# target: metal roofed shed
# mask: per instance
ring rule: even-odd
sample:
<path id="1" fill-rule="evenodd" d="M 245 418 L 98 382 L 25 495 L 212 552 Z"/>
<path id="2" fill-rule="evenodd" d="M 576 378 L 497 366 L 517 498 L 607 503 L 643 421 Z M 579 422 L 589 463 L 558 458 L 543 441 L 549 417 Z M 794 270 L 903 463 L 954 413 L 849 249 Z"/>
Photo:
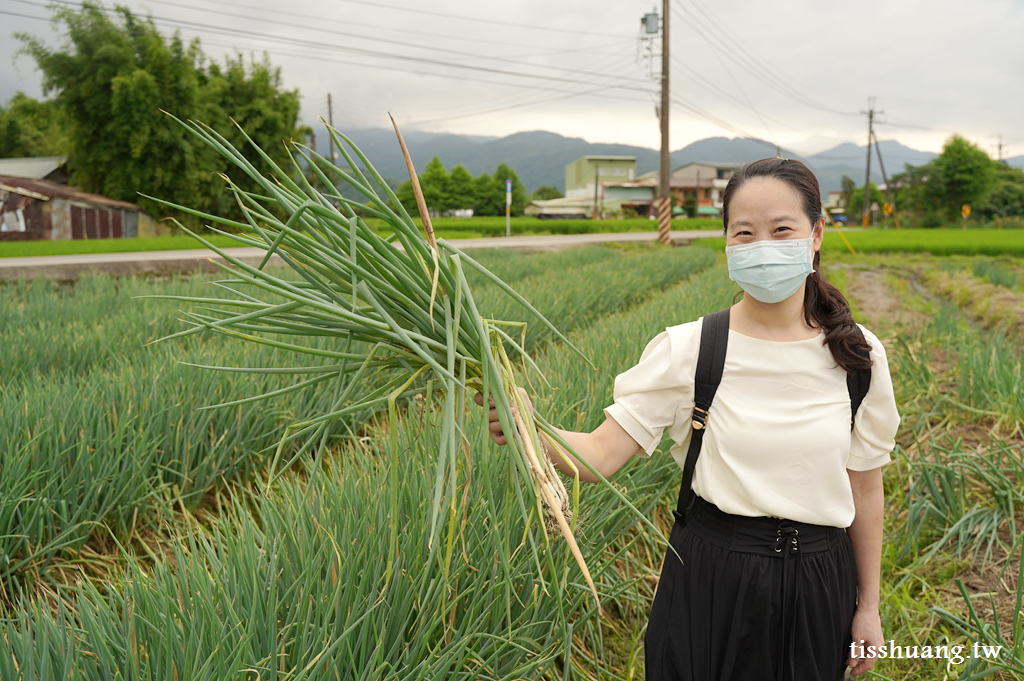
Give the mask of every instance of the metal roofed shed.
<path id="1" fill-rule="evenodd" d="M 0 176 L 10 176 L 34 179 L 43 179 L 61 182 L 67 174 L 65 166 L 67 158 L 62 156 L 45 157 L 5 158 L 0 159 Z"/>
<path id="2" fill-rule="evenodd" d="M 0 240 L 56 240 L 118 238 L 134 238 L 138 236 L 157 236 L 159 231 L 155 221 L 136 205 L 81 191 L 75 188 L 40 179 L 0 175 Z"/>

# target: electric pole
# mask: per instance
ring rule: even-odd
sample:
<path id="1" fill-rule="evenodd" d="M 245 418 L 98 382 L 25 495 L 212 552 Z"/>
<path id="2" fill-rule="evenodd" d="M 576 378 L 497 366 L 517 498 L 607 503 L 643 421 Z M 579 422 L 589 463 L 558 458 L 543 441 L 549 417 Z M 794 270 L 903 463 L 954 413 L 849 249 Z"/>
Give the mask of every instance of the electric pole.
<path id="1" fill-rule="evenodd" d="M 599 219 L 598 201 L 599 201 L 598 195 L 599 179 L 599 166 L 595 161 L 594 168 L 595 175 L 594 176 L 595 183 L 594 198 L 592 219 L 596 220 Z"/>
<path id="2" fill-rule="evenodd" d="M 891 209 L 896 228 L 900 229 L 895 203 L 894 196 L 886 174 L 878 140 L 876 135 L 872 132 L 872 137 L 874 141 L 875 149 L 877 154 L 882 175 L 886 188 L 886 192 Z"/>
<path id="3" fill-rule="evenodd" d="M 659 175 L 659 195 L 658 220 L 659 242 L 666 245 L 670 243 L 671 211 L 671 178 L 669 136 L 670 91 L 669 86 L 669 21 L 670 5 L 669 0 L 663 0 L 662 25 L 662 54 L 660 123 L 661 141 Z"/>
<path id="4" fill-rule="evenodd" d="M 873 134 L 873 118 L 876 113 L 874 109 L 875 101 L 875 97 L 869 97 L 869 110 L 860 112 L 867 115 L 869 126 L 867 142 L 866 169 L 866 175 L 864 191 L 864 210 L 862 218 L 862 226 L 867 227 L 870 223 L 870 209 L 871 203 L 870 180 L 870 172 L 871 154 Z"/>
<path id="5" fill-rule="evenodd" d="M 998 140 L 999 138 L 998 147 L 998 161 L 1000 162 L 1004 159 L 1002 158 L 1003 142 L 1003 135 L 999 133 Z"/>
<path id="6" fill-rule="evenodd" d="M 333 116 L 331 96 L 329 92 L 327 96 L 328 108 L 328 123 L 333 129 Z M 335 163 L 334 138 L 329 134 L 330 162 Z"/>

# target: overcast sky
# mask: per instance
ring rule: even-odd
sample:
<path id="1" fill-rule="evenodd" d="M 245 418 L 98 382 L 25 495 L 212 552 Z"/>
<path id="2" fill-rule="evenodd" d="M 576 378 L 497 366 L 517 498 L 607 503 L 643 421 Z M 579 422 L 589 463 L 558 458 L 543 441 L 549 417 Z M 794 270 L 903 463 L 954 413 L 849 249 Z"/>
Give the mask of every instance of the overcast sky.
<path id="1" fill-rule="evenodd" d="M 655 9 L 651 0 L 475 0 L 287 0 L 123 0 L 131 9 L 151 14 L 162 32 L 200 38 L 206 54 L 218 60 L 235 48 L 246 53 L 267 51 L 273 63 L 280 66 L 286 87 L 300 89 L 306 124 L 327 113 L 327 93 L 334 97 L 334 125 L 342 130 L 386 126 L 389 110 L 404 128 L 502 137 L 519 131 L 546 130 L 595 142 L 626 143 L 656 148 L 660 142 L 655 111 L 661 42 L 640 40 L 640 16 Z M 793 0 L 771 3 L 755 0 L 672 0 L 669 20 L 671 41 L 671 149 L 711 136 L 755 136 L 810 155 L 844 142 L 866 143 L 868 97 L 877 97 L 879 139 L 895 139 L 918 150 L 937 151 L 954 131 L 966 136 L 995 157 L 999 134 L 1003 134 L 1004 156 L 1024 155 L 1024 0 Z M 0 102 L 20 91 L 41 97 L 40 76 L 31 57 L 13 57 L 21 43 L 11 34 L 23 30 L 59 45 L 44 0 L 0 0 Z"/>

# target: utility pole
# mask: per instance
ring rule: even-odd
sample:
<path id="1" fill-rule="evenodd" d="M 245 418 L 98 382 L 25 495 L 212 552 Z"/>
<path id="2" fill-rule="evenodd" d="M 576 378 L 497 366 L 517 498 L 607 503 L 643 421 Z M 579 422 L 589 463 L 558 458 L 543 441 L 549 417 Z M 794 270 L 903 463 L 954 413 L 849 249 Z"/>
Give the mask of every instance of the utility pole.
<path id="1" fill-rule="evenodd" d="M 331 96 L 329 92 L 327 96 L 328 108 L 328 123 L 333 129 L 333 114 Z M 329 135 L 330 160 L 331 164 L 335 163 L 335 156 L 333 136 Z"/>
<path id="2" fill-rule="evenodd" d="M 878 156 L 881 171 L 886 188 L 886 192 L 894 220 L 896 229 L 901 229 L 899 222 L 893 193 L 886 174 L 878 140 L 876 135 L 872 132 L 872 137 L 874 141 L 875 149 Z"/>
<path id="3" fill-rule="evenodd" d="M 316 153 L 316 139 L 315 130 L 311 132 L 311 147 L 314 154 Z"/>
<path id="4" fill-rule="evenodd" d="M 998 147 L 998 161 L 1000 162 L 1004 159 L 1002 158 L 1003 142 L 1003 135 L 999 133 L 998 140 L 999 138 Z"/>
<path id="5" fill-rule="evenodd" d="M 670 62 L 669 55 L 669 23 L 670 5 L 669 0 L 663 0 L 662 25 L 662 54 L 660 123 L 661 141 L 659 175 L 659 195 L 658 220 L 659 242 L 666 245 L 670 243 L 671 213 L 671 189 L 670 180 L 671 172 L 670 163 L 669 122 L 670 100 L 669 73 Z"/>
<path id="6" fill-rule="evenodd" d="M 874 111 L 875 97 L 869 97 L 869 110 L 860 112 L 867 115 L 869 126 L 867 142 L 866 169 L 866 175 L 864 191 L 864 206 L 862 219 L 862 223 L 865 228 L 870 225 L 870 209 L 871 203 L 870 180 L 870 173 L 871 153 L 873 134 L 873 119 L 876 112 Z"/>
<path id="7" fill-rule="evenodd" d="M 592 219 L 596 220 L 599 219 L 598 203 L 599 173 L 599 165 L 595 160 L 594 169 L 594 175 L 595 185 L 593 209 Z"/>

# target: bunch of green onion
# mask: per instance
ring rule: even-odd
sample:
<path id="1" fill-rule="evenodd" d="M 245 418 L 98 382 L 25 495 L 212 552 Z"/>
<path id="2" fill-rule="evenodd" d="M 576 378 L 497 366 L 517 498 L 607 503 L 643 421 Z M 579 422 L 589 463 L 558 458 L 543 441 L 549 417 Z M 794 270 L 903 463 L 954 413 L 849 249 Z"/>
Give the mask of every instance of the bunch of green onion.
<path id="1" fill-rule="evenodd" d="M 245 218 L 244 223 L 157 199 L 162 203 L 208 222 L 209 229 L 267 253 L 258 267 L 247 264 L 189 232 L 230 264 L 218 263 L 234 277 L 218 284 L 236 296 L 211 298 L 180 297 L 202 306 L 184 315 L 191 328 L 160 340 L 208 330 L 285 350 L 318 362 L 296 367 L 203 367 L 208 369 L 294 375 L 302 378 L 288 388 L 230 403 L 249 402 L 315 386 L 335 390 L 332 409 L 287 427 L 272 463 L 267 488 L 291 464 L 316 446 L 318 455 L 327 445 L 330 426 L 352 412 L 387 403 L 391 424 L 395 423 L 397 399 L 418 393 L 432 397 L 435 385 L 443 395 L 442 447 L 438 457 L 430 533 L 433 542 L 445 499 L 448 524 L 447 555 L 450 560 L 458 513 L 455 490 L 458 453 L 467 439 L 461 429 L 469 389 L 482 393 L 486 405 L 491 398 L 507 438 L 517 480 L 530 494 L 517 494 L 524 520 L 543 519 L 546 540 L 556 529 L 565 538 L 600 608 L 596 589 L 574 536 L 579 500 L 579 475 L 574 479 L 572 500 L 541 444 L 538 428 L 567 451 L 573 451 L 545 419 L 529 410 L 519 389 L 509 351 L 537 369 L 521 344 L 505 329 L 516 325 L 482 317 L 465 275 L 470 268 L 524 306 L 573 350 L 583 356 L 552 324 L 510 287 L 452 244 L 435 238 L 413 165 L 396 124 L 395 130 L 407 162 L 426 236 L 422 235 L 391 189 L 351 140 L 331 127 L 329 131 L 348 166 L 343 169 L 303 145 L 292 143 L 288 150 L 297 172 L 286 172 L 259 148 L 255 149 L 272 172 L 265 176 L 217 132 L 203 123 L 181 123 L 257 183 L 262 193 L 247 192 L 223 175 Z M 390 462 L 392 507 L 387 582 L 398 550 L 398 462 Z M 300 277 L 285 279 L 265 267 L 274 253 Z M 392 232 L 384 238 L 370 229 L 356 213 L 377 217 Z M 367 199 L 362 204 L 346 198 L 334 188 L 340 178 Z M 357 392 L 371 374 L 385 381 L 367 395 Z M 296 341 L 303 337 L 332 339 L 333 350 Z M 326 193 L 320 192 L 303 176 L 302 165 L 315 172 Z M 239 288 L 268 294 L 261 298 Z M 542 551 L 530 536 L 532 551 Z"/>

